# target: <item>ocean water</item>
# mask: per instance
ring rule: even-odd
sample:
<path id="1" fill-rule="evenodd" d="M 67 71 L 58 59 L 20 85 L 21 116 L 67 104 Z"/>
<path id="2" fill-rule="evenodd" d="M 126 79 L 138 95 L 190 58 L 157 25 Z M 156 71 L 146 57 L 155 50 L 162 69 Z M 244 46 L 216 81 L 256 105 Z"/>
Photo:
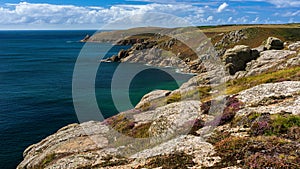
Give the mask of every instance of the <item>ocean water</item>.
<path id="1" fill-rule="evenodd" d="M 47 136 L 54 133 L 60 128 L 71 123 L 77 123 L 78 121 L 73 105 L 72 94 L 72 79 L 75 62 L 84 44 L 77 42 L 87 34 L 93 34 L 95 31 L 0 31 L 0 169 L 7 169 L 15 168 L 22 159 L 22 152 L 30 145 L 38 142 Z M 158 69 L 148 67 L 148 69 L 141 72 L 135 76 L 130 85 L 130 100 L 133 105 L 137 104 L 144 94 L 155 89 L 174 89 L 179 86 L 174 80 L 173 76 L 181 83 L 185 82 L 191 77 L 190 75 L 176 74 L 174 70 L 166 69 L 167 73 Z M 99 67 L 95 82 L 97 102 L 102 113 L 105 118 L 112 116 L 118 113 L 111 96 L 111 82 L 114 71 L 120 65 L 117 63 L 103 63 Z M 121 49 L 125 49 L 129 46 L 115 46 L 108 52 L 107 56 L 115 54 Z M 147 66 L 136 64 L 127 64 L 128 69 L 138 69 L 144 68 Z M 93 44 L 99 52 L 100 56 L 102 47 L 113 46 L 110 44 Z M 120 95 L 122 95 L 122 89 L 120 89 Z M 123 109 L 127 109 L 126 104 Z"/>

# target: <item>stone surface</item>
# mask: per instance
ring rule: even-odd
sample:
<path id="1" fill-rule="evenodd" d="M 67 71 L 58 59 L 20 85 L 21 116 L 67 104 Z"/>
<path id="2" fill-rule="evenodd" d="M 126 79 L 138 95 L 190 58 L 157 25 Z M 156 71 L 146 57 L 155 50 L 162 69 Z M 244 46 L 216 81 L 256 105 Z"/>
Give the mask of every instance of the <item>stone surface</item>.
<path id="1" fill-rule="evenodd" d="M 299 51 L 300 49 L 300 41 L 296 41 L 298 42 L 293 43 L 288 46 L 288 49 L 294 51 Z"/>
<path id="2" fill-rule="evenodd" d="M 273 83 L 267 84 L 263 84 L 246 90 L 239 93 L 238 98 L 245 104 L 245 108 L 239 111 L 239 114 L 247 114 L 252 112 L 267 113 L 275 114 L 283 112 L 286 112 L 298 115 L 300 114 L 300 81 L 287 81 L 285 82 Z"/>
<path id="3" fill-rule="evenodd" d="M 277 50 L 281 50 L 284 48 L 284 44 L 283 41 L 278 38 L 274 37 L 269 37 L 266 42 L 265 47 L 266 50 L 274 50 L 272 49 Z"/>
<path id="4" fill-rule="evenodd" d="M 222 58 L 222 59 L 225 64 L 226 69 L 228 70 L 231 75 L 233 75 L 237 72 L 240 71 L 245 70 L 246 66 L 246 64 L 252 60 L 256 59 L 259 55 L 258 51 L 256 50 L 251 50 L 250 47 L 242 45 L 238 45 L 231 49 L 229 49 L 227 50 Z"/>

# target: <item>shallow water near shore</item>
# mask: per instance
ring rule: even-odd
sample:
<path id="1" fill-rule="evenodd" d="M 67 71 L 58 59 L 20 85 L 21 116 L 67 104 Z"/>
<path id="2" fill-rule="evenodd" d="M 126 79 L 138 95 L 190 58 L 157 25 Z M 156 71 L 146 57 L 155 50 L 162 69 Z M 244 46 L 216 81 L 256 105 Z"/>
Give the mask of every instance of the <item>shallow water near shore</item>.
<path id="1" fill-rule="evenodd" d="M 0 139 L 0 169 L 6 169 L 15 168 L 22 159 L 22 152 L 30 145 L 36 143 L 66 125 L 78 122 L 76 114 L 74 110 L 72 98 L 72 79 L 74 66 L 80 51 L 84 44 L 77 41 L 81 39 L 87 34 L 93 35 L 94 31 L 0 31 Z M 177 79 L 180 84 L 188 80 L 192 75 L 177 74 L 174 70 L 169 68 L 163 69 L 169 73 L 157 69 L 150 67 L 134 78 L 130 87 L 130 99 L 133 105 L 137 104 L 143 95 L 155 89 L 175 89 L 179 86 L 168 73 L 172 74 Z M 96 88 L 96 94 L 99 107 L 102 113 L 105 118 L 110 117 L 118 113 L 112 100 L 110 86 L 113 73 L 119 63 L 106 63 L 101 65 L 98 71 L 95 84 Z M 116 54 L 119 50 L 128 48 L 128 46 L 118 46 L 113 48 L 109 51 L 108 55 Z M 147 66 L 136 64 L 128 64 L 129 67 L 136 69 Z M 111 44 L 100 44 L 95 44 L 100 51 L 103 46 L 111 46 Z M 123 109 L 126 110 L 128 106 L 124 105 Z"/>

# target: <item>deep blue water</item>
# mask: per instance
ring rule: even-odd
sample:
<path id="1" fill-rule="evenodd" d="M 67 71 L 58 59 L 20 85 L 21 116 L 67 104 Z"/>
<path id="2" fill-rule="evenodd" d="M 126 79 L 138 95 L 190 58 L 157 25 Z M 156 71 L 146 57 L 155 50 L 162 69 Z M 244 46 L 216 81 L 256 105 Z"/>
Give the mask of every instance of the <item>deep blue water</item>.
<path id="1" fill-rule="evenodd" d="M 22 152 L 30 145 L 36 143 L 65 125 L 78 122 L 76 114 L 74 110 L 72 96 L 72 79 L 74 66 L 77 58 L 84 44 L 77 42 L 87 34 L 93 34 L 95 31 L 0 31 L 0 169 L 7 169 L 15 168 L 22 159 Z M 174 89 L 178 87 L 173 78 L 169 75 L 160 70 L 151 68 L 140 73 L 132 80 L 130 91 L 130 100 L 134 106 L 146 92 L 156 89 Z M 104 117 L 109 117 L 118 113 L 113 103 L 110 91 L 111 80 L 115 69 L 119 64 L 115 63 L 101 63 L 95 82 L 97 99 L 99 107 Z M 187 75 L 176 74 L 171 70 L 167 69 L 182 83 L 191 77 Z M 122 48 L 126 49 L 129 46 L 118 46 L 112 48 L 107 55 L 115 54 Z M 91 44 L 100 52 L 95 55 L 101 55 L 101 48 L 105 46 L 113 46 L 110 44 Z M 135 64 L 128 64 L 128 69 L 133 68 L 139 69 L 146 66 Z"/>

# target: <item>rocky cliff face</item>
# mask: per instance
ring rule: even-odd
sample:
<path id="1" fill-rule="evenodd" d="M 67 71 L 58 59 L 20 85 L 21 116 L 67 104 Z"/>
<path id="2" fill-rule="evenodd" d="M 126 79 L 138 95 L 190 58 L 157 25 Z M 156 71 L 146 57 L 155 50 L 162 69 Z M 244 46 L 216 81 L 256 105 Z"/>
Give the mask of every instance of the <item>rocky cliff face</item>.
<path id="1" fill-rule="evenodd" d="M 279 168 L 300 168 L 300 81 L 300 49 L 299 42 L 286 46 L 286 50 L 271 50 L 261 51 L 240 46 L 227 51 L 224 57 L 227 62 L 240 67 L 230 74 L 224 76 L 221 80 L 222 84 L 213 83 L 217 71 L 209 70 L 200 73 L 181 86 L 179 89 L 172 91 L 158 90 L 145 95 L 135 109 L 123 112 L 102 122 L 88 122 L 80 124 L 72 124 L 63 128 L 40 142 L 29 147 L 24 152 L 24 159 L 17 168 L 62 168 L 171 168 L 245 168 L 264 168 L 268 167 Z M 138 58 L 129 57 L 132 53 L 121 60 L 131 61 Z M 153 64 L 155 65 L 167 61 L 163 60 Z M 149 57 L 148 62 L 155 58 Z M 250 53 L 256 52 L 255 56 Z"/>

